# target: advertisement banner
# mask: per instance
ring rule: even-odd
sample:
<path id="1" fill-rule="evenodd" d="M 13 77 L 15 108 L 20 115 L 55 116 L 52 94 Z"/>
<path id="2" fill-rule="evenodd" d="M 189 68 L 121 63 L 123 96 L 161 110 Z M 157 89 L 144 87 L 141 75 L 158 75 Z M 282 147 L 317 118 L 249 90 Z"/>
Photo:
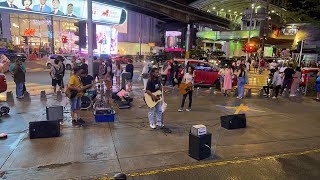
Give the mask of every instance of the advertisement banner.
<path id="1" fill-rule="evenodd" d="M 8 9 L 18 11 L 22 11 L 41 14 L 46 14 L 50 15 L 81 19 L 87 19 L 87 0 L 0 0 L 0 9 Z M 93 1 L 92 6 L 92 15 L 93 21 L 114 24 L 121 24 L 123 20 L 121 17 L 125 15 L 126 17 L 126 14 L 123 15 L 123 9 L 121 8 L 99 3 Z"/>
<path id="2" fill-rule="evenodd" d="M 180 52 L 185 50 L 180 47 L 181 45 L 181 35 L 182 33 L 178 31 L 166 31 L 165 47 L 165 51 L 170 52 Z"/>

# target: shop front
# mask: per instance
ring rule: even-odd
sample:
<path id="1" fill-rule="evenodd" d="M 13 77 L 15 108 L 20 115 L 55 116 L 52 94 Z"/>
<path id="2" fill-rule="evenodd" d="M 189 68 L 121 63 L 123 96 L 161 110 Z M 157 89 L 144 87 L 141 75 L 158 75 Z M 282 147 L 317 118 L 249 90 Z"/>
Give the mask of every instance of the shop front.
<path id="1" fill-rule="evenodd" d="M 14 44 L 14 50 L 28 54 L 35 54 L 39 57 L 42 57 L 47 54 L 57 53 L 62 54 L 75 54 L 79 52 L 79 46 L 75 42 L 79 40 L 79 37 L 74 34 L 78 30 L 75 24 L 80 21 L 87 19 L 87 13 L 86 0 L 80 0 L 50 1 L 46 1 L 45 6 L 51 9 L 45 11 L 41 9 L 37 9 L 37 4 L 42 3 L 44 1 L 35 0 L 28 9 L 19 1 L 14 1 L 13 7 L 7 7 L 2 3 L 0 3 L 1 17 L 1 32 L 0 37 L 7 39 L 9 43 Z M 93 2 L 92 8 L 93 20 L 96 25 L 96 33 L 97 49 L 93 50 L 95 54 L 116 54 L 118 51 L 117 46 L 118 42 L 118 32 L 115 25 L 126 23 L 126 12 L 124 9 L 99 3 Z M 80 51 L 80 53 L 87 53 L 86 47 Z"/>

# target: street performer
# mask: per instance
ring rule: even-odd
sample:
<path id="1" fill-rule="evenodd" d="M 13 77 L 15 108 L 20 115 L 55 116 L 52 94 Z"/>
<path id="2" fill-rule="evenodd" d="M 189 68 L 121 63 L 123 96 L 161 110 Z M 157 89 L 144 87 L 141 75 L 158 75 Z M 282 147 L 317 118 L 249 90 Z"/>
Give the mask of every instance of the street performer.
<path id="1" fill-rule="evenodd" d="M 193 93 L 194 77 L 195 79 L 194 67 L 189 66 L 188 68 L 188 72 L 186 73 L 185 74 L 182 81 L 183 83 L 187 84 L 191 83 L 191 86 L 189 91 L 185 94 L 183 94 L 183 96 L 181 104 L 180 109 L 178 109 L 178 112 L 182 112 L 184 107 L 185 101 L 187 96 L 189 95 L 189 104 L 187 109 L 186 110 L 187 112 L 191 111 L 192 99 Z"/>
<path id="2" fill-rule="evenodd" d="M 80 112 L 81 106 L 81 97 L 83 96 L 83 92 L 81 78 L 80 79 L 83 70 L 82 69 L 81 67 L 76 67 L 72 70 L 74 71 L 69 80 L 68 87 L 67 86 L 68 91 L 76 91 L 77 93 L 75 97 L 74 98 L 70 98 L 71 112 L 72 121 L 72 125 L 80 125 L 86 123 L 84 122 L 86 121 L 82 120 Z"/>
<path id="3" fill-rule="evenodd" d="M 152 94 L 160 90 L 162 93 L 162 87 L 161 82 L 159 69 L 157 68 L 152 68 L 150 72 L 145 92 L 151 97 L 153 101 L 158 101 L 159 99 L 160 98 Z M 158 126 L 162 128 L 164 126 L 162 122 L 162 103 L 160 100 L 156 105 L 156 106 L 149 109 L 148 113 L 148 117 L 150 125 L 151 128 L 154 129 Z M 154 114 L 156 114 L 157 122 L 155 125 L 154 121 Z"/>

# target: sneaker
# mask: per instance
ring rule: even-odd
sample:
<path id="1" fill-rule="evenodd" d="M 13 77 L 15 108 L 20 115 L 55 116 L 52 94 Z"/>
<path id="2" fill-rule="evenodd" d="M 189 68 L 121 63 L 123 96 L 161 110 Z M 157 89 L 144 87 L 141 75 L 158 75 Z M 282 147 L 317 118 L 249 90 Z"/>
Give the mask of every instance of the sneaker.
<path id="1" fill-rule="evenodd" d="M 179 111 L 177 112 L 183 112 L 183 109 L 181 108 L 177 110 Z"/>
<path id="2" fill-rule="evenodd" d="M 189 112 L 191 111 L 191 108 L 187 108 L 186 111 Z"/>
<path id="3" fill-rule="evenodd" d="M 291 94 L 290 97 L 295 97 L 296 95 L 295 94 Z"/>
<path id="4" fill-rule="evenodd" d="M 80 124 L 85 124 L 86 122 L 80 118 L 76 121 Z"/>
<path id="5" fill-rule="evenodd" d="M 277 99 L 277 97 L 272 97 L 272 99 Z"/>
<path id="6" fill-rule="evenodd" d="M 76 120 L 72 120 L 72 125 L 78 125 L 78 122 Z"/>
<path id="7" fill-rule="evenodd" d="M 65 122 L 61 121 L 59 122 L 62 127 L 64 124 L 64 123 Z"/>
<path id="8" fill-rule="evenodd" d="M 165 126 L 161 123 L 158 123 L 157 121 L 156 126 L 160 127 L 164 127 Z"/>
<path id="9" fill-rule="evenodd" d="M 156 129 L 156 125 L 154 124 L 150 124 L 150 126 L 152 129 Z"/>

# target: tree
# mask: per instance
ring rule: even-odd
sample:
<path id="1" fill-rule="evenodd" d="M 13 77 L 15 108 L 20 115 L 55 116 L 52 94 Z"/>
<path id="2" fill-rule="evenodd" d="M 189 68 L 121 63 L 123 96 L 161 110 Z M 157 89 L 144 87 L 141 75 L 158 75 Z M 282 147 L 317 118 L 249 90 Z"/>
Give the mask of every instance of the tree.
<path id="1" fill-rule="evenodd" d="M 320 15 L 319 17 L 320 11 L 320 0 L 289 0 L 288 3 L 288 10 L 295 13 L 295 14 L 299 16 L 301 21 L 305 21 L 317 24 L 318 25 L 320 25 Z"/>

